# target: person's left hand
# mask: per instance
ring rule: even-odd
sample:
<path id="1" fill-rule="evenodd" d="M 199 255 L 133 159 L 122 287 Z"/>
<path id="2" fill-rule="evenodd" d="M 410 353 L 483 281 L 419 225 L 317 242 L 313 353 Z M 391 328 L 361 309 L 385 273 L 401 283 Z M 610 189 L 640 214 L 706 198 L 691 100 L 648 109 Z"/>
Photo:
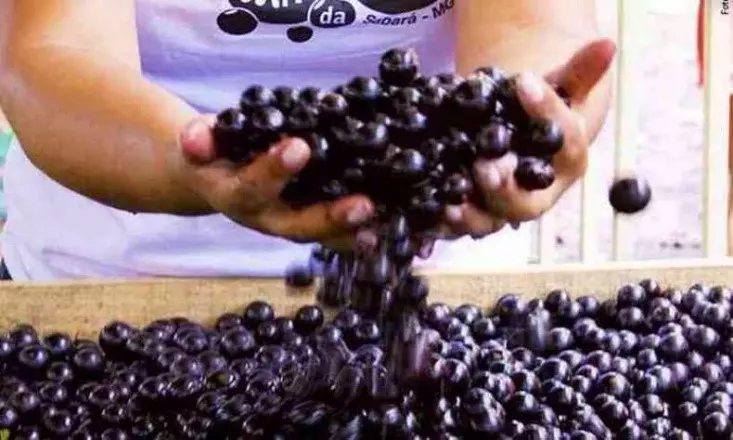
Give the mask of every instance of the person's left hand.
<path id="1" fill-rule="evenodd" d="M 483 196 L 484 209 L 470 203 L 448 207 L 445 214 L 445 222 L 439 230 L 440 238 L 451 239 L 467 235 L 478 238 L 497 232 L 507 225 L 535 219 L 551 208 L 568 188 L 584 174 L 587 164 L 587 152 L 590 142 L 583 115 L 579 112 L 593 88 L 605 75 L 615 54 L 615 43 L 604 39 L 589 44 L 581 49 L 561 68 L 542 79 L 531 73 L 521 73 L 518 78 L 517 89 L 520 100 L 528 114 L 532 117 L 555 121 L 561 125 L 564 135 L 564 147 L 551 161 L 556 173 L 556 180 L 549 188 L 539 191 L 528 191 L 519 187 L 513 176 L 518 161 L 515 154 L 510 153 L 495 161 L 477 160 L 474 171 L 474 181 Z M 555 91 L 556 86 L 566 93 L 570 106 Z"/>

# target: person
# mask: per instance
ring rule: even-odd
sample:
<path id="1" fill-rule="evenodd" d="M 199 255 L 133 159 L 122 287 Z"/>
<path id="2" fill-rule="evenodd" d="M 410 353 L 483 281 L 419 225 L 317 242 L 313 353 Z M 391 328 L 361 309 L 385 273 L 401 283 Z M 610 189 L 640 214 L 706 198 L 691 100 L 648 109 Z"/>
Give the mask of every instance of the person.
<path id="1" fill-rule="evenodd" d="M 516 157 L 477 164 L 474 178 L 490 205 L 489 213 L 469 204 L 446 211 L 439 244 L 421 266 L 443 268 L 479 263 L 484 267 L 528 259 L 528 228 L 504 228 L 539 217 L 585 172 L 587 149 L 600 129 L 608 109 L 610 85 L 607 73 L 615 52 L 614 42 L 598 37 L 594 2 L 586 0 L 390 0 L 231 0 L 142 0 L 123 2 L 92 0 L 0 0 L 0 101 L 20 141 L 9 152 L 5 181 L 10 215 L 2 237 L 2 254 L 10 276 L 16 280 L 168 276 L 184 277 L 281 276 L 291 263 L 307 259 L 313 242 L 335 247 L 353 246 L 355 233 L 374 213 L 372 202 L 361 195 L 291 211 L 277 198 L 285 183 L 302 168 L 310 153 L 305 142 L 285 138 L 252 164 L 242 167 L 215 157 L 211 132 L 212 114 L 233 105 L 247 85 L 331 88 L 357 75 L 374 74 L 382 52 L 405 44 L 417 50 L 426 74 L 456 71 L 464 75 L 489 64 L 519 75 L 519 95 L 528 113 L 560 122 L 566 143 L 554 162 L 559 178 L 549 189 L 532 194 L 518 189 L 512 175 Z M 569 96 L 570 107 L 556 94 L 553 87 L 561 86 Z"/>

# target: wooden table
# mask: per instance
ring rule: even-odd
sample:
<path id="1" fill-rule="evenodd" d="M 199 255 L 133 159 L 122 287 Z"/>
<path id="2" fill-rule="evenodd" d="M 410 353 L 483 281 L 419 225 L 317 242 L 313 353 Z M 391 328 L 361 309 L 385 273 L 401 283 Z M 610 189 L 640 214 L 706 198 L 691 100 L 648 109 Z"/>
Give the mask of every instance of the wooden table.
<path id="1" fill-rule="evenodd" d="M 265 299 L 272 303 L 279 313 L 291 313 L 300 306 L 314 301 L 314 291 L 287 292 L 281 279 L 155 279 L 132 281 L 90 281 L 47 284 L 14 283 L 10 282 L 0 283 L 0 330 L 5 330 L 18 323 L 30 323 L 41 331 L 60 330 L 86 337 L 93 337 L 104 324 L 114 319 L 124 320 L 136 325 L 142 325 L 158 318 L 178 316 L 185 316 L 204 322 L 210 322 L 225 311 L 240 311 L 252 300 Z M 501 294 L 509 292 L 521 294 L 527 297 L 542 295 L 555 288 L 567 288 L 573 295 L 593 294 L 603 298 L 612 295 L 621 285 L 650 277 L 664 285 L 685 288 L 694 283 L 733 285 L 733 263 L 681 260 L 680 261 L 620 263 L 591 267 L 580 265 L 538 266 L 492 273 L 427 273 L 431 287 L 430 302 L 441 301 L 455 305 L 466 302 L 490 306 Z"/>

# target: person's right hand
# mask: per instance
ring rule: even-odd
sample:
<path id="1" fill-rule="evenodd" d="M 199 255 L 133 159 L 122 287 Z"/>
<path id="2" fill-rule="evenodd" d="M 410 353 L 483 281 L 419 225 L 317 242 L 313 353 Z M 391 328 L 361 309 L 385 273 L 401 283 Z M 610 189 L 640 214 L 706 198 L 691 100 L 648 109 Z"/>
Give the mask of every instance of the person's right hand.
<path id="1" fill-rule="evenodd" d="M 204 116 L 196 119 L 186 126 L 180 135 L 177 162 L 178 170 L 186 185 L 208 203 L 212 209 L 225 215 L 237 223 L 269 235 L 282 237 L 298 243 L 320 243 L 336 249 L 352 248 L 355 244 L 355 237 L 358 227 L 372 218 L 374 207 L 368 197 L 356 195 L 347 197 L 329 203 L 322 203 L 295 210 L 285 205 L 280 199 L 280 194 L 291 178 L 304 168 L 310 157 L 310 149 L 304 141 L 296 138 L 284 139 L 250 164 L 242 166 L 216 156 L 211 129 L 215 118 Z"/>

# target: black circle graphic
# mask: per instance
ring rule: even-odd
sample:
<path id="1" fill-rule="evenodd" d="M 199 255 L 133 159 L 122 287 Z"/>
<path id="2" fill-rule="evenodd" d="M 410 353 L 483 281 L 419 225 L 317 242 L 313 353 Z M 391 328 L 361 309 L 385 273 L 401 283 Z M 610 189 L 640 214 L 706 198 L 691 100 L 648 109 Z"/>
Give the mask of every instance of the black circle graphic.
<path id="1" fill-rule="evenodd" d="M 288 39 L 293 42 L 300 43 L 307 42 L 312 38 L 314 33 L 313 29 L 307 26 L 297 26 L 287 29 L 287 35 Z"/>
<path id="2" fill-rule="evenodd" d="M 401 14 L 418 10 L 436 3 L 439 0 L 356 0 L 365 6 L 371 9 L 384 14 L 393 15 Z"/>
<path id="3" fill-rule="evenodd" d="M 353 5 L 347 1 L 343 0 L 317 0 L 311 7 L 309 13 L 309 20 L 313 26 L 321 28 L 338 28 L 347 26 L 353 24 L 356 19 L 356 11 Z"/>
<path id="4" fill-rule="evenodd" d="M 289 24 L 293 25 L 302 23 L 307 20 L 307 14 L 310 7 L 316 0 L 268 0 L 264 2 L 236 0 L 229 0 L 229 3 L 235 8 L 244 9 L 252 13 L 261 23 L 274 24 Z"/>
<path id="5" fill-rule="evenodd" d="M 273 4 L 266 1 L 261 3 L 250 0 L 228 0 L 232 8 L 221 13 L 217 19 L 218 26 L 225 33 L 238 36 L 250 34 L 257 28 L 259 22 L 271 24 L 289 24 L 294 25 L 287 29 L 287 37 L 291 42 L 300 43 L 310 41 L 314 35 L 314 31 L 311 26 L 320 28 L 338 28 L 352 25 L 356 20 L 356 10 L 353 4 L 357 2 L 377 12 L 388 15 L 394 15 L 412 12 L 430 6 L 440 0 L 291 0 L 295 3 L 288 3 L 289 0 L 273 0 Z M 309 20 L 311 27 L 302 24 Z"/>
<path id="6" fill-rule="evenodd" d="M 256 18 L 248 11 L 241 9 L 229 9 L 218 16 L 217 21 L 219 28 L 226 33 L 233 35 L 245 35 L 254 31 L 258 24 Z"/>

